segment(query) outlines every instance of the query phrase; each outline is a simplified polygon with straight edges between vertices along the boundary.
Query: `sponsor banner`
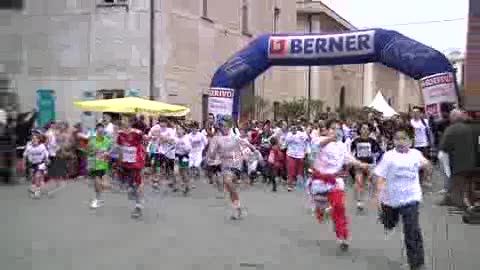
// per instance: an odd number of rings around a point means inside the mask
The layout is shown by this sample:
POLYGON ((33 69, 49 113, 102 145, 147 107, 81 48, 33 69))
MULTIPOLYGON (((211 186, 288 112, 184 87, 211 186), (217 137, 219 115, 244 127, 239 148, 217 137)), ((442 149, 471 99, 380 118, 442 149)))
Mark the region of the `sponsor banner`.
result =
POLYGON ((455 78, 452 72, 445 73, 441 73, 429 76, 421 79, 420 81, 420 85, 425 105, 425 110, 428 115, 432 115, 437 118, 440 117, 440 104, 445 103, 458 103, 458 97, 456 92, 455 83, 455 78))
POLYGON ((208 113, 212 113, 215 117, 215 121, 216 120, 226 115, 232 116, 233 110, 234 90, 229 88, 210 88, 209 90, 208 109, 208 113))
POLYGON ((331 58, 353 56, 366 55, 375 53, 375 32, 374 30, 348 33, 325 35, 310 35, 288 36, 271 36, 269 40, 268 56, 272 59, 290 59, 331 58))

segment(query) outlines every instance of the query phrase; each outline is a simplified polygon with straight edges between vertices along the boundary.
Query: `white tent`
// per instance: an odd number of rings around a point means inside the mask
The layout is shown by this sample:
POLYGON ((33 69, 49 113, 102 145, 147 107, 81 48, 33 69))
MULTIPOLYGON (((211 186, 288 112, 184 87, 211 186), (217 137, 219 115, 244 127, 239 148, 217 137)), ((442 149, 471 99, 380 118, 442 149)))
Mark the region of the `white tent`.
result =
POLYGON ((373 100, 368 107, 372 108, 382 113, 384 117, 391 117, 397 114, 397 112, 388 104, 380 91, 379 91, 373 100))

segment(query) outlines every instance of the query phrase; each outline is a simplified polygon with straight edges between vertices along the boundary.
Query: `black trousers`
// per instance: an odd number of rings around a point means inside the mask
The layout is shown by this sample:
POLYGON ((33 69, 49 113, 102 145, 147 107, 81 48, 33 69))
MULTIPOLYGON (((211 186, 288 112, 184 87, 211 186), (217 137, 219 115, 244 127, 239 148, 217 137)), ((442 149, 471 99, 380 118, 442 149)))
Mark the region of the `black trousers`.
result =
POLYGON ((392 230, 398 223, 401 215, 403 225, 403 229, 405 245, 407 253, 408 262, 411 267, 418 267, 424 265, 425 262, 424 255, 423 239, 421 229, 419 223, 419 202, 415 202, 399 207, 393 207, 382 205, 382 209, 381 220, 386 230, 392 230))

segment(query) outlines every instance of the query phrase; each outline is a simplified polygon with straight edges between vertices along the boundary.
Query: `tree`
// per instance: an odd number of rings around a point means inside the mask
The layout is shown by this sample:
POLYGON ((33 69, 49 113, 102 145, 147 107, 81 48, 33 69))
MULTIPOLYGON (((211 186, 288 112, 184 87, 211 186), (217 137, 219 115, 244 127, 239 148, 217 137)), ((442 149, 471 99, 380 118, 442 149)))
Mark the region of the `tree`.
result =
POLYGON ((282 118, 286 120, 298 119, 305 116, 306 114, 306 100, 307 99, 303 98, 298 99, 294 98, 293 100, 287 101, 282 101, 279 106, 279 114, 280 118, 282 118))
POLYGON ((260 119, 263 120, 267 118, 268 118, 268 114, 270 113, 270 109, 271 105, 269 101, 259 96, 255 96, 254 101, 255 111, 256 119, 260 119))
POLYGON ((320 119, 323 112, 323 109, 324 101, 320 100, 310 100, 310 107, 311 119, 317 120, 320 119))

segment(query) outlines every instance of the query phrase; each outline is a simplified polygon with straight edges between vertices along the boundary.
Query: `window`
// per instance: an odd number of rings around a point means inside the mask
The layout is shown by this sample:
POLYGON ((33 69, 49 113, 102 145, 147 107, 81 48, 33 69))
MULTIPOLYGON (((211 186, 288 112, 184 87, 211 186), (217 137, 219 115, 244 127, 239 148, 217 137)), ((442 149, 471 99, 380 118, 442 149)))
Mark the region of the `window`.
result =
POLYGON ((278 30, 278 25, 280 13, 280 8, 276 7, 274 9, 274 16, 273 21, 274 19, 273 26, 273 31, 275 34, 278 30))
POLYGON ((13 10, 18 10, 23 9, 24 4, 24 0, 1 0, 0 3, 0 10, 4 9, 13 10))
POLYGON ((97 0, 97 7, 108 7, 119 6, 123 7, 127 6, 128 8, 129 0, 97 0))
POLYGON ((242 3, 242 16, 241 20, 242 26, 241 24, 242 34, 246 35, 251 36, 249 29, 249 11, 248 0, 243 0, 242 3))

